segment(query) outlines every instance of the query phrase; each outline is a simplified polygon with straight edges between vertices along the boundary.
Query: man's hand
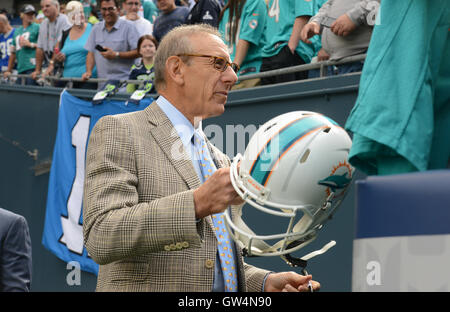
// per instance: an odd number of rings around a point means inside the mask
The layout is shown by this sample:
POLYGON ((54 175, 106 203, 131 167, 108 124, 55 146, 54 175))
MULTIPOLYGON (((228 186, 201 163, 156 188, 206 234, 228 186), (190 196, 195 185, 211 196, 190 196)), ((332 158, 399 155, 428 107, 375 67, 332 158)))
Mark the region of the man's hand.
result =
POLYGON ((107 59, 111 60, 116 58, 116 52, 109 48, 105 47, 103 47, 107 50, 104 52, 100 52, 101 55, 107 59))
POLYGON ((313 43, 309 40, 307 40, 315 35, 321 34, 320 33, 320 25, 314 22, 309 22, 311 23, 306 24, 303 28, 300 35, 300 39, 304 42, 310 44, 312 44, 313 43))
POLYGON ((85 81, 92 77, 92 73, 90 72, 86 72, 84 73, 83 73, 81 78, 83 82, 84 81, 85 81))
POLYGON ((36 80, 41 73, 41 72, 36 70, 31 73, 31 78, 34 80, 36 80))
POLYGON ((338 36, 346 36, 348 35, 356 29, 357 25, 355 25, 352 21, 347 15, 348 14, 343 14, 332 23, 330 28, 333 33, 338 36))
POLYGON ((206 216, 222 212, 230 205, 238 205, 244 202, 240 196, 235 191, 231 183, 230 174, 230 168, 220 168, 211 175, 199 188, 194 191, 194 198, 196 218, 200 219, 206 216))
POLYGON ((330 57, 330 55, 322 48, 321 48, 318 53, 317 58, 317 59, 320 63, 320 61, 325 61, 329 59, 330 57))
POLYGON ((264 288, 266 292, 310 292, 308 285, 310 281, 314 291, 320 290, 320 283, 313 281, 311 275, 304 276, 291 271, 291 272, 270 273, 267 277, 264 288))

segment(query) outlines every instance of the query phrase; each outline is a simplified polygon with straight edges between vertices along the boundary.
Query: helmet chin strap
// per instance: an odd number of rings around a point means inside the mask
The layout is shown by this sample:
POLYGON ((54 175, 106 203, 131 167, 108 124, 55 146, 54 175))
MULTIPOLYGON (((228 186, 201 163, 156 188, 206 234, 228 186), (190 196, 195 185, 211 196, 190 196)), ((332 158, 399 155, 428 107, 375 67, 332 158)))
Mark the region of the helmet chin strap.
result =
MULTIPOLYGON (((324 253, 330 249, 332 247, 336 245, 336 241, 332 240, 321 248, 321 249, 314 251, 300 258, 294 257, 289 254, 287 254, 280 256, 281 258, 287 262, 290 266, 295 267, 301 267, 304 271, 308 263, 307 262, 308 260, 318 255, 320 255, 324 253)), ((292 243, 288 245, 288 249, 294 245, 299 243, 297 242, 292 242, 292 243)))

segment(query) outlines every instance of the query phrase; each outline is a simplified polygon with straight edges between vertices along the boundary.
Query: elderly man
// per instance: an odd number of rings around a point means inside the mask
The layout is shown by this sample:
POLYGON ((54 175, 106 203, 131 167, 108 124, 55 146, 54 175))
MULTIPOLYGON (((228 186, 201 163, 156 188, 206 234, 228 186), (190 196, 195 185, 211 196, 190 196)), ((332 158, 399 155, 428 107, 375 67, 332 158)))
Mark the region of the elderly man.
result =
MULTIPOLYGON (((92 77, 92 72, 96 64, 97 67, 98 78, 105 78, 119 80, 126 80, 129 75, 130 69, 138 55, 137 48, 137 44, 139 37, 137 30, 133 23, 125 19, 119 19, 119 8, 117 0, 100 0, 100 9, 104 20, 94 25, 84 49, 89 50, 86 61, 86 72, 82 75, 82 79, 86 80, 92 77)), ((99 85, 100 89, 104 84, 99 85)))
POLYGON ((60 13, 60 6, 58 0, 42 0, 41 5, 44 16, 46 17, 40 25, 39 34, 36 51, 36 64, 35 71, 31 74, 33 79, 36 79, 41 72, 43 67, 45 67, 52 58, 55 45, 61 40, 62 32, 70 28, 71 26, 66 15, 60 13))
MULTIPOLYGON (((222 222, 223 211, 244 203, 231 184, 228 158, 208 141, 201 129, 201 120, 224 113, 228 93, 237 79, 236 72, 239 68, 231 62, 226 46, 215 29, 206 25, 191 25, 174 28, 162 41, 155 56, 155 84, 160 96, 157 101, 144 110, 134 113, 104 117, 95 125, 90 138, 86 161, 86 174, 83 211, 85 245, 91 257, 100 264, 97 287, 98 291, 282 291, 305 291, 312 276, 304 276, 291 272, 273 273, 244 263, 240 250, 230 238, 222 222)), ((315 289, 319 287, 318 282, 312 282, 315 289)))

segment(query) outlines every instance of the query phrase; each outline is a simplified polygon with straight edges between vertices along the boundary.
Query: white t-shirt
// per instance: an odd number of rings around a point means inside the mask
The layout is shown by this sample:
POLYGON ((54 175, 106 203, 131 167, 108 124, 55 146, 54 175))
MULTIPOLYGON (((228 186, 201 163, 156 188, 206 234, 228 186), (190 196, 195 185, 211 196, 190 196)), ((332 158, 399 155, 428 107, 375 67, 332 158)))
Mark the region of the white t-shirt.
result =
MULTIPOLYGON (((149 21, 146 19, 142 17, 139 18, 139 19, 132 21, 134 20, 128 20, 133 23, 135 23, 134 24, 138 31, 140 37, 147 34, 152 35, 153 33, 153 24, 149 21)), ((121 16, 120 18, 122 19, 126 19, 126 16, 121 16)))

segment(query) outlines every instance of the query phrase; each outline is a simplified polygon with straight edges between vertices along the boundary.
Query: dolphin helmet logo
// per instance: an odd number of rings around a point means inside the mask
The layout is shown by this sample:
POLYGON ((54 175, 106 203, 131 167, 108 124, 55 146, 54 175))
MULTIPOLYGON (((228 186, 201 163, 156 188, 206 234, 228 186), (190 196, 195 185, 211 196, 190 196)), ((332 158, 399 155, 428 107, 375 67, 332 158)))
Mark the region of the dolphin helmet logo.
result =
POLYGON ((322 185, 328 187, 334 192, 338 189, 342 189, 348 186, 352 180, 352 179, 347 177, 348 173, 348 172, 343 173, 345 174, 339 175, 332 175, 326 178, 319 181, 318 182, 319 185, 322 185))

